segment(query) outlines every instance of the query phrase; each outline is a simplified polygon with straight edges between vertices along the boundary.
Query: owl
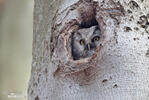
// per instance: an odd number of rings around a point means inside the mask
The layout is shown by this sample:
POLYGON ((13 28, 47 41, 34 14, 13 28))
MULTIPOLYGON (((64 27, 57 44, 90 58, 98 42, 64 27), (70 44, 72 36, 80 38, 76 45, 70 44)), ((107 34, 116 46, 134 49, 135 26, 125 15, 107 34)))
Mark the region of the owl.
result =
POLYGON ((95 52, 98 44, 99 44, 101 36, 101 32, 99 28, 97 27, 99 26, 92 26, 88 28, 84 28, 80 29, 77 31, 72 35, 72 39, 71 44, 72 48, 71 52, 72 50, 72 55, 74 60, 80 60, 82 58, 86 58, 92 56, 95 52))

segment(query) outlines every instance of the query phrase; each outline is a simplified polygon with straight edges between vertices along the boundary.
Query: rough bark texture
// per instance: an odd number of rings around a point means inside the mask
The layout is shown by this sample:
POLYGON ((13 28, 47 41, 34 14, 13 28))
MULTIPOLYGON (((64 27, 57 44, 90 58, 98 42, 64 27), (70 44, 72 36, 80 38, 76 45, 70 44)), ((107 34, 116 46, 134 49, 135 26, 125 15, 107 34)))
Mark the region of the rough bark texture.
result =
POLYGON ((127 0, 123 1, 117 0, 116 1, 110 0, 53 0, 35 0, 34 17, 33 59, 31 75, 28 91, 28 100, 148 100, 149 98, 149 5, 148 7, 149 1, 147 0, 127 0), (97 23, 102 32, 101 43, 98 47, 95 54, 92 56, 84 59, 78 60, 73 60, 71 53, 71 37, 73 33, 81 27, 89 27, 97 23))

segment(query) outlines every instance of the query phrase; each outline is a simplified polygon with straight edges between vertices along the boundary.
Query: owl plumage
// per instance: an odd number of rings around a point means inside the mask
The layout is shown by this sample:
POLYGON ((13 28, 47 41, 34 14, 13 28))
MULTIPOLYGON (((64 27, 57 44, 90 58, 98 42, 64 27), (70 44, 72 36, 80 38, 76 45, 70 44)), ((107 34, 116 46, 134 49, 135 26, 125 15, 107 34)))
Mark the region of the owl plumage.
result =
POLYGON ((78 60, 82 58, 86 58, 91 56, 95 53, 97 46, 99 43, 99 41, 101 37, 101 32, 99 28, 97 27, 99 26, 93 26, 89 28, 84 28, 80 29, 76 32, 73 34, 72 39, 72 55, 74 60, 78 60))

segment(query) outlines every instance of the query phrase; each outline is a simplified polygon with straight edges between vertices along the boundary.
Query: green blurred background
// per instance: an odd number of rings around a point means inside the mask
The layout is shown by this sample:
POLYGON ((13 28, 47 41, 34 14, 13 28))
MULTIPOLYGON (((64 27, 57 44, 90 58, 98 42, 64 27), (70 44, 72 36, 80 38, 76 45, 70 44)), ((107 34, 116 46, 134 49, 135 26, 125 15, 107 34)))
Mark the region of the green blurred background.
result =
POLYGON ((33 4, 34 0, 0 0, 0 100, 27 100, 27 88, 30 74, 32 57, 32 49, 33 21, 33 4))

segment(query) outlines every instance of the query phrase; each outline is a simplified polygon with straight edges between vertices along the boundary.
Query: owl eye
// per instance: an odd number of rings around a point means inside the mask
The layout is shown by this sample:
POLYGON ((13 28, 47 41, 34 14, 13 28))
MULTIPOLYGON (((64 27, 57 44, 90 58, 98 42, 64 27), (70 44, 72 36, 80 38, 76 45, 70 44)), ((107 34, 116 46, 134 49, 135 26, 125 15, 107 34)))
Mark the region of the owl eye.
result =
POLYGON ((81 46, 82 45, 86 44, 85 43, 85 42, 82 38, 80 41, 81 46))
POLYGON ((98 41, 99 41, 100 37, 98 36, 97 36, 93 38, 93 42, 98 41))

